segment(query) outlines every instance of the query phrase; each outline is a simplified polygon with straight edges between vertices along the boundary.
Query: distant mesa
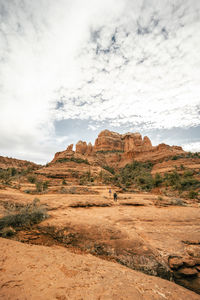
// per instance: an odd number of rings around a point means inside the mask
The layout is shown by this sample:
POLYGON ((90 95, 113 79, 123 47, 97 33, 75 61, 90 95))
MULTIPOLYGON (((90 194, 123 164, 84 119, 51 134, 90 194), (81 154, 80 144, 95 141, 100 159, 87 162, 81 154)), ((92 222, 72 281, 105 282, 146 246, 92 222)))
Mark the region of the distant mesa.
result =
POLYGON ((152 146, 151 140, 145 135, 142 139, 142 135, 138 132, 134 133, 129 132, 124 134, 119 134, 119 133, 107 130, 102 130, 99 134, 93 145, 84 141, 79 140, 75 147, 75 151, 73 151, 73 144, 69 145, 66 150, 56 153, 52 163, 67 157, 79 157, 86 158, 92 162, 90 163, 96 163, 103 159, 102 163, 110 164, 116 163, 120 166, 122 166, 127 163, 128 163, 134 159, 143 161, 152 160, 156 160, 165 157, 184 153, 183 148, 176 146, 170 146, 165 144, 161 144, 157 146, 152 146), (121 155, 116 156, 117 153, 121 155))

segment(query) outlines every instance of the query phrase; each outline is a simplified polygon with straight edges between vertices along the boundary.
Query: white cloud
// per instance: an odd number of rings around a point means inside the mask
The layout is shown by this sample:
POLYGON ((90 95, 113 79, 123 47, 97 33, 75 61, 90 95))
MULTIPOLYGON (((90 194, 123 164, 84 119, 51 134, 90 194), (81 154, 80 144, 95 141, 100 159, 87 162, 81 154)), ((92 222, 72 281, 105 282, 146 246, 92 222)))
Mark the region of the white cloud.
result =
POLYGON ((196 152, 200 152, 200 142, 191 142, 193 143, 183 144, 182 146, 185 151, 196 152))
POLYGON ((160 128, 185 127, 195 126, 199 124, 200 90, 200 46, 199 42, 200 10, 199 1, 193 0, 160 1, 101 0, 62 0, 54 1, 44 0, 24 1, 20 0, 6 1, 0 0, 0 143, 1 153, 9 152, 11 155, 32 152, 31 157, 37 160, 40 152, 45 156, 65 142, 56 137, 53 124, 54 120, 75 119, 90 120, 89 129, 96 131, 98 122, 105 121, 112 126, 118 127, 131 123, 139 128, 160 128), (56 109, 56 101, 62 101, 63 107, 56 109))

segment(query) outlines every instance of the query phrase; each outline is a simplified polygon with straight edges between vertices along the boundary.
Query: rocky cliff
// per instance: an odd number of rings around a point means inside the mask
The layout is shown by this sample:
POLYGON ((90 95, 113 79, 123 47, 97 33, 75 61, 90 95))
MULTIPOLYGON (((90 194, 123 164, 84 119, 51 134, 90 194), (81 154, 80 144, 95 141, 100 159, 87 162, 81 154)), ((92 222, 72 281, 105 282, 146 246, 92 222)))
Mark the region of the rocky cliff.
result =
POLYGON ((154 161, 158 160, 175 155, 184 153, 181 147, 174 146, 170 146, 165 144, 161 144, 157 146, 152 146, 150 139, 146 136, 142 138, 141 133, 131 133, 121 134, 107 130, 100 132, 93 146, 90 142, 88 144, 84 141, 79 141, 75 147, 75 151, 73 151, 73 144, 69 145, 65 151, 56 153, 52 163, 65 158, 76 157, 87 158, 91 164, 103 165, 107 164, 115 165, 115 167, 120 167, 132 161, 133 159, 143 161, 148 161, 146 160, 154 161))

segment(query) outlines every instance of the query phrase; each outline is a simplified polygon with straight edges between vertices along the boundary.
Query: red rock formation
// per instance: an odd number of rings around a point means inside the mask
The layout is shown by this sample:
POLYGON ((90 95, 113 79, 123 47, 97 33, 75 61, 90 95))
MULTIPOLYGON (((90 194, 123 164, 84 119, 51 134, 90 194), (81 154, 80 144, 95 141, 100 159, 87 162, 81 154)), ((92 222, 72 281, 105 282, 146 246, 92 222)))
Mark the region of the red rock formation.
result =
POLYGON ((23 160, 12 158, 11 158, 0 156, 0 167, 1 169, 14 168, 21 170, 21 169, 32 168, 33 170, 36 169, 37 169, 41 166, 29 161, 23 160))
POLYGON ((87 158, 92 165, 110 165, 114 167, 122 167, 128 163, 132 162, 133 159, 141 161, 146 161, 159 162, 165 158, 176 155, 183 154, 184 152, 181 147, 175 146, 170 146, 163 143, 157 146, 153 146, 150 140, 146 135, 143 139, 140 133, 131 133, 121 134, 107 130, 100 132, 93 147, 91 143, 88 144, 84 141, 79 141, 76 145, 76 149, 77 150, 73 151, 73 145, 69 145, 67 149, 62 152, 56 153, 53 163, 59 159, 72 156, 83 159, 87 158))
POLYGON ((98 136, 98 137, 95 142, 94 149, 95 152, 100 151, 110 151, 114 150, 119 151, 123 151, 123 144, 122 139, 120 134, 113 132, 112 132, 108 130, 103 130, 98 136))
POLYGON ((83 155, 86 154, 87 148, 87 143, 82 141, 79 141, 76 145, 76 151, 75 152, 83 155))
POLYGON ((91 143, 88 143, 87 150, 87 155, 92 155, 93 153, 93 147, 91 143))
POLYGON ((73 144, 70 144, 67 148, 66 152, 67 151, 68 152, 72 152, 73 150, 73 144))

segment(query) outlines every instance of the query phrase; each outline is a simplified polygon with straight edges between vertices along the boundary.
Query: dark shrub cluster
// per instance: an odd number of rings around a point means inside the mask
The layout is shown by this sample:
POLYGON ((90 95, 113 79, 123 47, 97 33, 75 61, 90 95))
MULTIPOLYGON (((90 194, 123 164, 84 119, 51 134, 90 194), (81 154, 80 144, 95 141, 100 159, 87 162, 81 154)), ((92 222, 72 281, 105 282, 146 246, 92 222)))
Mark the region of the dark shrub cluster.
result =
POLYGON ((73 162, 80 163, 84 163, 89 165, 89 163, 87 159, 78 158, 72 157, 68 158, 61 158, 55 161, 60 163, 67 162, 73 162))
POLYGON ((113 174, 114 176, 115 172, 114 168, 107 165, 103 166, 102 168, 106 170, 112 174, 113 174))
POLYGON ((18 207, 12 207, 14 208, 8 210, 5 216, 0 219, 0 235, 6 234, 5 233, 5 228, 9 228, 8 235, 14 228, 16 229, 20 229, 24 227, 30 226, 34 224, 36 224, 48 217, 46 209, 39 203, 39 199, 35 198, 33 202, 25 206, 20 208, 18 207))

